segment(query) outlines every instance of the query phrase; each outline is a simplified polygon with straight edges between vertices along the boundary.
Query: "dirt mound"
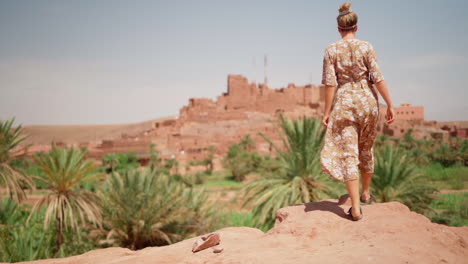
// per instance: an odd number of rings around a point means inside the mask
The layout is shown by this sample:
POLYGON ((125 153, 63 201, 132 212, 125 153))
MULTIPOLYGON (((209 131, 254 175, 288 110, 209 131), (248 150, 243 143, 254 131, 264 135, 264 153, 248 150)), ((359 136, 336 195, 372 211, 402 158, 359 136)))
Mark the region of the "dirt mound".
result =
POLYGON ((113 248, 94 250, 82 255, 61 259, 52 259, 33 262, 38 264, 57 263, 159 263, 315 263, 448 263, 465 263, 468 258, 468 227, 450 227, 430 222, 428 218, 412 211, 406 206, 398 202, 380 203, 362 206, 364 218, 357 222, 351 221, 346 214, 350 203, 341 204, 336 200, 323 200, 323 201, 294 205, 278 210, 275 227, 265 233, 258 229, 246 227, 228 227, 217 230, 220 235, 220 245, 225 249, 219 253, 215 253, 209 248, 192 254, 192 246, 199 237, 191 238, 169 246, 148 248, 136 252, 121 248, 113 248))

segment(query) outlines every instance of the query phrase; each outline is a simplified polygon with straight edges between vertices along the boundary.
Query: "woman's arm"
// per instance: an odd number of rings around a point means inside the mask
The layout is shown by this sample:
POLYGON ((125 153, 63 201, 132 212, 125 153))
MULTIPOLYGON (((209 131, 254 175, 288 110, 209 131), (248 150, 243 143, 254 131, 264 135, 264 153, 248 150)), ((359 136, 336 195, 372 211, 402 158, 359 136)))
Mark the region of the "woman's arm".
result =
POLYGON ((380 81, 375 85, 378 91, 385 101, 387 105, 387 116, 386 114, 387 124, 388 124, 392 123, 394 120, 394 111, 393 104, 390 97, 385 80, 381 80, 383 81, 380 81))
POLYGON ((329 114, 330 114, 333 100, 337 86, 336 74, 334 64, 334 60, 327 47, 325 51, 323 62, 322 83, 325 87, 325 102, 324 115, 322 121, 324 127, 327 128, 328 124, 329 114))
POLYGON ((387 124, 393 123, 394 119, 394 113, 393 104, 390 98, 386 83, 384 79, 383 75, 379 67, 375 50, 371 44, 369 44, 369 49, 367 59, 367 66, 369 70, 369 74, 372 81, 375 85, 377 89, 380 94, 384 99, 387 104, 387 115, 386 113, 387 124))
POLYGON ((322 122, 325 128, 326 127, 328 126, 329 115, 331 111, 332 102, 336 91, 336 86, 325 85, 325 100, 324 115, 322 121, 322 122))

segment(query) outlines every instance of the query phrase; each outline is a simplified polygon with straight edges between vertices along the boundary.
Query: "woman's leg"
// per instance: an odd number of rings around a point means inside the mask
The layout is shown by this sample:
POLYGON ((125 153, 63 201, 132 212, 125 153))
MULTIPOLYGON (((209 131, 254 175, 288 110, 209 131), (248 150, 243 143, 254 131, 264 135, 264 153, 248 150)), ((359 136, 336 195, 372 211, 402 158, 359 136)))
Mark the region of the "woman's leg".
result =
POLYGON ((373 173, 364 173, 361 169, 362 181, 362 196, 361 196, 364 200, 368 200, 370 197, 370 190, 369 190, 373 173))
POLYGON ((350 180, 346 181, 345 184, 352 202, 352 214, 355 218, 360 216, 360 209, 359 190, 359 177, 358 179, 350 180))

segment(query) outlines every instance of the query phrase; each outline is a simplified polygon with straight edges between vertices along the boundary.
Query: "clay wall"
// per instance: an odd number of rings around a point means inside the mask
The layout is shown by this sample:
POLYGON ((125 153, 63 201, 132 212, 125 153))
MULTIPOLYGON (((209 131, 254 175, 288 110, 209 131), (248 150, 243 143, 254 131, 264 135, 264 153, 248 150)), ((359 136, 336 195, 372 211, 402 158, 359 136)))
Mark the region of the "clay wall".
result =
POLYGON ((266 85, 262 84, 257 87, 254 83, 249 83, 247 79, 240 75, 228 75, 228 91, 220 96, 215 101, 203 98, 199 99, 193 98, 189 100, 189 105, 182 108, 180 112, 180 120, 187 121, 203 122, 208 123, 217 120, 227 120, 246 119, 244 112, 248 111, 257 112, 269 113, 273 114, 279 111, 291 111, 300 106, 307 106, 313 108, 319 108, 320 102, 324 97, 324 90, 323 86, 315 86, 311 85, 301 86, 296 86, 290 82, 287 88, 275 89, 269 89, 266 85))
MULTIPOLYGON (((402 120, 424 120, 424 107, 422 106, 412 106, 411 104, 405 103, 397 107, 394 107, 395 113, 395 119, 402 120)), ((386 110, 386 106, 384 106, 380 108, 380 115, 384 118, 386 114, 387 108, 386 110)))
POLYGON ((457 128, 449 134, 452 136, 458 137, 466 139, 468 138, 468 128, 457 128))

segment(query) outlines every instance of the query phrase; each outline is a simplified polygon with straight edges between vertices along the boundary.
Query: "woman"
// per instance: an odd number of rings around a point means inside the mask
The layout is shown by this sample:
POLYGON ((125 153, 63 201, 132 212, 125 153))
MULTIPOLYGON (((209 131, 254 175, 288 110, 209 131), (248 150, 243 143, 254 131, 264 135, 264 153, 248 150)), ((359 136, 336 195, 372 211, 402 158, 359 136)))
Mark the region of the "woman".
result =
POLYGON ((358 17, 350 8, 352 4, 348 2, 341 5, 337 19, 339 32, 342 38, 326 48, 323 63, 323 71, 322 82, 326 87, 324 116, 322 121, 326 131, 323 148, 321 152, 321 162, 322 170, 332 178, 345 183, 352 202, 352 206, 347 213, 355 221, 362 219, 363 215, 360 202, 365 204, 376 200, 369 191, 374 168, 373 146, 376 135, 376 129, 379 113, 378 96, 374 85, 387 103, 386 123, 391 124, 394 119, 394 111, 384 78, 379 68, 375 52, 372 45, 368 42, 356 39, 355 35, 358 28, 357 23, 358 17), (359 170, 362 176, 362 194, 359 198, 359 170))

